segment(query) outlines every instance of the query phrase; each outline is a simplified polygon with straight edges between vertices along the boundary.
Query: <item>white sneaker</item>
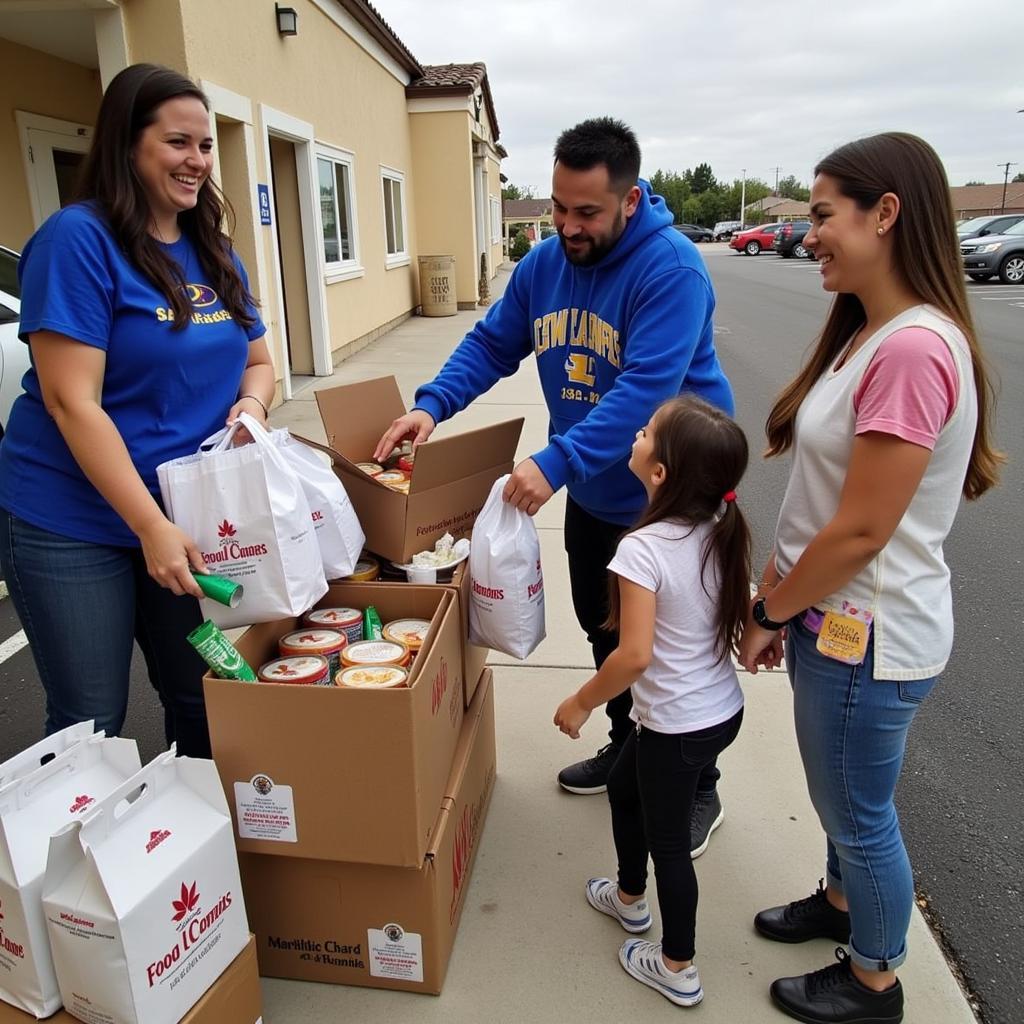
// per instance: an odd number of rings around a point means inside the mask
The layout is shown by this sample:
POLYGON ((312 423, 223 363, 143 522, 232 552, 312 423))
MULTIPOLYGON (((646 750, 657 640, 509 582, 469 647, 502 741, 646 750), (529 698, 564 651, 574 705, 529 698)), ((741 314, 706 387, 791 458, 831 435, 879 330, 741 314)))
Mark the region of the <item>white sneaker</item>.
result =
POLYGON ((618 884, 609 878, 591 878, 586 885, 586 898, 593 908, 609 916, 616 918, 626 931, 634 934, 643 933, 651 927, 652 920, 647 899, 642 898, 631 905, 623 904, 618 895, 618 884))
POLYGON ((624 942, 619 951, 619 960, 624 969, 635 979, 657 991, 678 1006, 694 1006, 703 1000, 703 992, 696 964, 674 973, 664 965, 661 945, 644 940, 632 939, 624 942))

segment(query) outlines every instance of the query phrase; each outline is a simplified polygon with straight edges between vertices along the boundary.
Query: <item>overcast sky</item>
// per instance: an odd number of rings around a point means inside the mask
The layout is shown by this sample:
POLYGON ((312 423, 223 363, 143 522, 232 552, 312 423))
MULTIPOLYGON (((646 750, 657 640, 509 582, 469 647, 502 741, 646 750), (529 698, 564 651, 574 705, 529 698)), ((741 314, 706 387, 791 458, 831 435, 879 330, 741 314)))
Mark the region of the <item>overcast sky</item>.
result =
POLYGON ((707 160, 720 181, 741 177, 741 169, 773 185, 776 167, 809 183, 815 160, 846 140, 884 130, 905 130, 921 135, 937 149, 952 183, 1003 181, 1002 162, 1015 161, 1010 177, 1024 168, 1024 66, 1024 2, 1004 0, 978 6, 947 0, 795 0, 774 4, 742 0, 524 0, 473 3, 469 0, 373 0, 375 7, 422 64, 485 61, 507 159, 502 169, 511 181, 549 195, 552 144, 560 131, 589 116, 612 114, 630 123, 640 138, 645 176, 657 169, 681 171, 707 160))

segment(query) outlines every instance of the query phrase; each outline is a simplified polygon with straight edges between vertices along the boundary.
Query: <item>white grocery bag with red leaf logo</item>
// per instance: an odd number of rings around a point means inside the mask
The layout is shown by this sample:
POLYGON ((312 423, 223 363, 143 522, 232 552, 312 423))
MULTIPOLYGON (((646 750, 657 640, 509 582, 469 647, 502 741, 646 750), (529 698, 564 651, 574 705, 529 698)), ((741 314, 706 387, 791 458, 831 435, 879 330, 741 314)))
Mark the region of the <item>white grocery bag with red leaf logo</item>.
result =
POLYGON ((532 519, 525 513, 506 502, 501 495, 510 476, 506 475, 495 482, 473 528, 469 564, 471 579, 471 594, 469 612, 469 643, 501 651, 518 659, 526 658, 545 637, 545 605, 539 539, 532 519))
POLYGON ((302 614, 326 593, 327 585, 308 501, 298 475, 268 433, 254 418, 242 412, 234 424, 205 441, 198 453, 161 464, 157 469, 164 506, 170 519, 195 541, 209 570, 243 585, 244 595, 237 607, 229 608, 207 599, 203 612, 221 628, 275 620, 302 614), (247 427, 253 442, 235 447, 231 443, 239 427, 247 427))
POLYGON ((45 869, 51 835, 87 812, 106 795, 139 770, 140 762, 135 740, 106 738, 102 732, 93 734, 92 722, 78 724, 51 736, 0 766, 0 777, 7 781, 0 787, 0 998, 39 1018, 51 1016, 62 1004, 52 961, 42 901, 45 869))
POLYGON ((53 957, 64 1005, 73 1016, 93 1024, 177 1024, 247 944, 248 930, 229 811, 213 761, 175 757, 173 750, 161 755, 105 798, 83 819, 53 836, 50 845, 43 899, 53 957))
POLYGON ((279 429, 271 431, 271 439, 281 450, 299 478, 308 501, 326 578, 331 581, 352 575, 365 543, 365 536, 354 508, 340 480, 329 466, 313 448, 294 439, 287 429, 279 429))

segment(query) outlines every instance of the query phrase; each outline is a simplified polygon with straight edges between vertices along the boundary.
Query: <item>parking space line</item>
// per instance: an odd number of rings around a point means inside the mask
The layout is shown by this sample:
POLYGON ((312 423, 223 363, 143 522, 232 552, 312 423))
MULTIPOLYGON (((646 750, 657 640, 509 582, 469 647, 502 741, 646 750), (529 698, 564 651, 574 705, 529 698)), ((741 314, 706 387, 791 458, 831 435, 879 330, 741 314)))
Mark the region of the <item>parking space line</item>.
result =
POLYGON ((26 646, 28 643, 27 638, 23 630, 19 630, 18 632, 0 644, 0 665, 26 646))

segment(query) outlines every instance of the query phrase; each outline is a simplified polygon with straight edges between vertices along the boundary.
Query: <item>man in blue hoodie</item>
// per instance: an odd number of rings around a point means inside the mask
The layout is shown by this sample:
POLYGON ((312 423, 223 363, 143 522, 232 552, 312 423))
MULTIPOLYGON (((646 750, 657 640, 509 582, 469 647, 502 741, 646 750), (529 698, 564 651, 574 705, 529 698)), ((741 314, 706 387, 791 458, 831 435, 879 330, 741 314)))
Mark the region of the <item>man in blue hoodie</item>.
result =
MULTIPOLYGON (((535 246, 517 265, 502 297, 466 336, 433 381, 416 391, 414 409, 394 422, 379 443, 374 457, 384 458, 404 436, 423 443, 438 423, 458 413, 534 352, 550 417, 547 446, 514 468, 504 498, 532 516, 563 486, 567 487, 565 539, 574 609, 599 666, 617 645, 617 635, 601 628, 607 614, 607 567, 622 531, 635 521, 646 502, 645 490, 627 467, 634 435, 661 402, 681 392, 693 392, 732 414, 734 397, 714 350, 712 320, 715 300, 708 274, 692 242, 672 228, 673 213, 639 176, 640 152, 634 133, 619 120, 596 117, 562 133, 555 145, 552 194, 553 218, 558 235, 535 246)), ((569 792, 585 794, 605 792, 607 776, 630 729, 631 693, 627 690, 607 704, 611 741, 594 756, 562 770, 557 781, 569 792)), ((716 788, 719 771, 712 763, 701 777, 691 828, 693 857, 702 853, 723 815, 716 788)))

